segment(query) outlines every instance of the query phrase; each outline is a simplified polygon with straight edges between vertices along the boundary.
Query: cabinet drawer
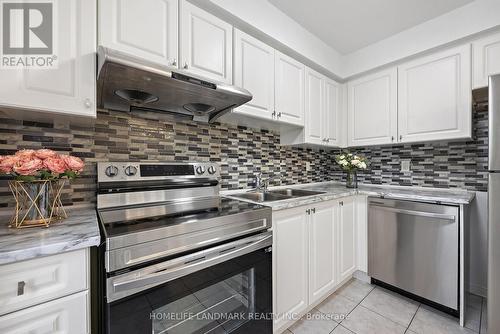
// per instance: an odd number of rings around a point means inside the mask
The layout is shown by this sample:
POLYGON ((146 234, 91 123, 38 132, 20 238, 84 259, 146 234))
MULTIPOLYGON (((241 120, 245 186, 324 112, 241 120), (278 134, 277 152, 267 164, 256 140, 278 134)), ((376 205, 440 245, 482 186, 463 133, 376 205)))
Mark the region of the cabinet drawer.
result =
POLYGON ((72 293, 87 289, 88 272, 87 265, 88 254, 86 249, 66 253, 0 266, 0 275, 2 282, 0 285, 0 315, 11 312, 53 299, 68 295, 72 293))
POLYGON ((0 317, 0 333, 7 334, 33 333, 81 334, 89 333, 88 318, 87 309, 88 311, 88 292, 85 291, 39 305, 6 315, 0 317))

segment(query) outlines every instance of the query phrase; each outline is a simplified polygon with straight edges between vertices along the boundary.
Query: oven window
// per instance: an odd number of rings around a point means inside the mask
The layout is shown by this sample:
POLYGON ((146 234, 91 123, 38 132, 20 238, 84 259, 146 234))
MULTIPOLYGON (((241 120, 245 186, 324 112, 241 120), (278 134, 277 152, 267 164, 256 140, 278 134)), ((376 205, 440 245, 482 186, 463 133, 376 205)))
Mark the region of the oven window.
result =
POLYGON ((239 334, 248 333, 272 334, 272 278, 271 253, 259 250, 196 272, 112 303, 108 305, 108 333, 113 334, 161 334, 177 333, 182 334, 197 334, 208 333, 212 334, 227 333, 239 334))
POLYGON ((153 334, 176 333, 180 334, 213 332, 214 333, 230 333, 235 329, 246 323, 255 312, 255 270, 252 268, 201 290, 153 310, 152 317, 153 334))

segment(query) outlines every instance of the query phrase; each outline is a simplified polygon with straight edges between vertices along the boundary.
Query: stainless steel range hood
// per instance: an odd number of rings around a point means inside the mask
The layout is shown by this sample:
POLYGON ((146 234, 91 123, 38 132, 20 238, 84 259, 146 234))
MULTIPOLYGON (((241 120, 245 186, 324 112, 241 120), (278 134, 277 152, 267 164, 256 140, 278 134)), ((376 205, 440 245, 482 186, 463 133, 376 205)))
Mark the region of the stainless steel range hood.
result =
POLYGON ((98 51, 98 78, 97 82, 98 106, 100 108, 123 111, 131 111, 138 110, 162 112, 173 114, 201 122, 211 122, 235 108, 251 100, 252 96, 247 90, 222 83, 209 81, 189 74, 184 71, 146 61, 115 50, 99 46, 98 51))

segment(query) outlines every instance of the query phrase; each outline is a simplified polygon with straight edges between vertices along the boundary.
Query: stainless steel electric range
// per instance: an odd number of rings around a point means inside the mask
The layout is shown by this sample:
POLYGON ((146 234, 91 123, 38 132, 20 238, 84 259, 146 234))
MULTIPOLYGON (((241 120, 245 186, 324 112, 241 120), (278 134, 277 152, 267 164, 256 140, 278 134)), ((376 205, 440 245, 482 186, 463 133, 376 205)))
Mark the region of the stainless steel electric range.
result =
POLYGON ((219 170, 216 163, 156 163, 108 162, 98 164, 98 182, 97 209, 104 242, 93 256, 95 270, 93 276, 95 291, 93 300, 94 330, 106 334, 175 333, 272 333, 272 289, 271 250, 272 240, 270 208, 219 196, 219 170))

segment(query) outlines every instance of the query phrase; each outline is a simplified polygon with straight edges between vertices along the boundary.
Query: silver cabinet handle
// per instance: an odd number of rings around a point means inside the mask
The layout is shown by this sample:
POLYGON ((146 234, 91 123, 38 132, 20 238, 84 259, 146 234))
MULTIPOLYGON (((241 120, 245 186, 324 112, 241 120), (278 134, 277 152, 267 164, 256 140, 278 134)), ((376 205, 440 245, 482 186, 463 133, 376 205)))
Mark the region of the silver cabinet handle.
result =
POLYGON ((178 65, 177 64, 176 59, 174 58, 171 65, 174 66, 178 65))
POLYGON ((162 284, 214 265, 272 245, 272 232, 267 232, 259 235, 235 241, 231 243, 211 248, 145 268, 108 279, 108 300, 113 301, 154 286, 162 284))
POLYGON ((395 136, 391 136, 391 141, 393 142, 395 138, 393 137, 395 136))
POLYGON ((84 106, 87 108, 91 108, 92 104, 91 100, 88 98, 87 97, 84 101, 84 106))
POLYGON ((25 285, 26 285, 24 281, 20 281, 19 283, 18 281, 17 292, 17 296, 19 296, 24 295, 24 291, 25 285))
POLYGON ((343 206, 344 204, 343 200, 342 202, 341 200, 339 203, 340 206, 343 206))
POLYGON ((272 117, 275 118, 276 117, 276 113, 275 109, 272 113, 272 117))
POLYGON ((311 213, 311 209, 307 209, 306 212, 309 216, 311 213))
POLYGON ((455 221, 457 216, 453 215, 443 214, 430 212, 401 209, 394 208, 380 205, 376 205, 372 204, 371 203, 370 208, 374 207, 378 209, 395 213, 399 213, 404 214, 416 216, 432 218, 447 220, 455 221))
POLYGON ((313 208, 311 210, 313 214, 317 211, 315 210, 317 209, 313 208))
POLYGON ((282 114, 282 112, 278 112, 277 117, 280 118, 281 118, 282 114))
POLYGON ((183 67, 184 69, 188 69, 189 67, 187 62, 186 61, 183 67))
POLYGON ((400 134, 399 139, 402 140, 403 138, 402 134, 401 136, 400 134))

